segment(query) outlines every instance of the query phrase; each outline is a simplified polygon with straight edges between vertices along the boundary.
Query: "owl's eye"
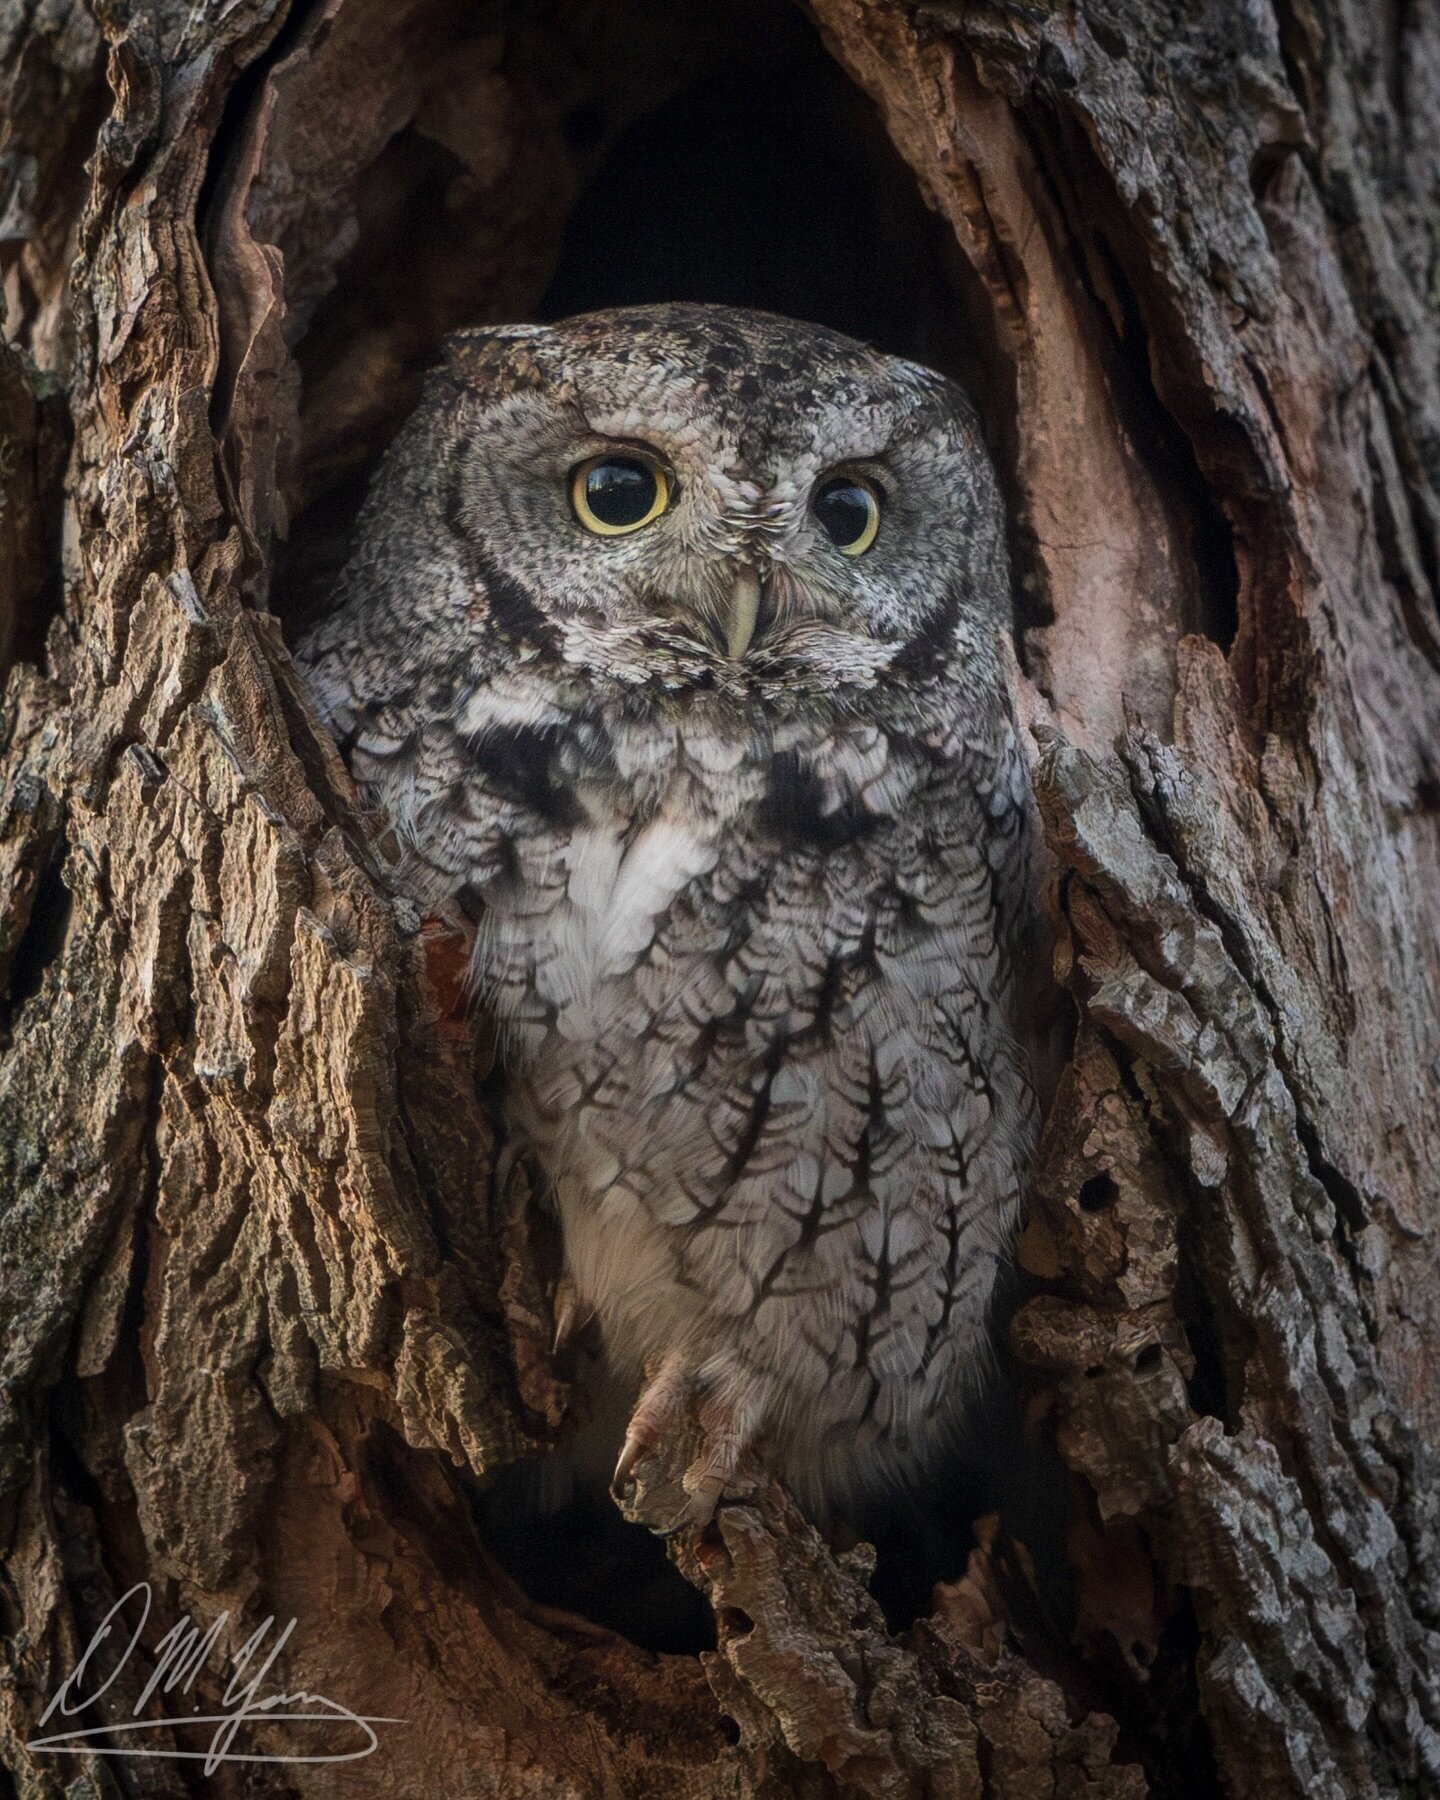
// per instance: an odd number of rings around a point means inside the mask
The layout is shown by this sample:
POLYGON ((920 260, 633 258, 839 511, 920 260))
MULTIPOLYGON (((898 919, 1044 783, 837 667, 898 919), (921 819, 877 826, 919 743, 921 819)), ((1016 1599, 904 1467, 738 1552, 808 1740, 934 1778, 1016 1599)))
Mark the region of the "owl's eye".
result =
POLYGON ((880 526, 880 497, 874 486, 860 477, 838 476, 825 481, 813 495, 812 509, 822 528, 835 546, 847 555, 858 557, 868 550, 874 542, 880 526))
POLYGON ((637 456, 606 454, 587 460, 572 471, 570 493, 575 514, 585 529, 602 536, 621 536, 638 530, 659 516, 670 502, 670 481, 663 468, 637 456))

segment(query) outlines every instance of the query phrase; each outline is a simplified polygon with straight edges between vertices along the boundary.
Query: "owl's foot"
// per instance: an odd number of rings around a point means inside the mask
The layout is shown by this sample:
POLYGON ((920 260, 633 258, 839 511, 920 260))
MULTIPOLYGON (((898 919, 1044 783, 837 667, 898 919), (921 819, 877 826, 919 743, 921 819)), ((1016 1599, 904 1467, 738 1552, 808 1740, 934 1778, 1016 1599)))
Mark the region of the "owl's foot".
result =
MULTIPOLYGON (((721 1499, 735 1486, 741 1458, 756 1436, 763 1414, 763 1396, 758 1389, 743 1390, 723 1400, 711 1392, 698 1406, 697 1418, 704 1435, 700 1453, 685 1471, 681 1483, 687 1499, 679 1515, 667 1526, 667 1532, 708 1523, 721 1499)), ((638 1461, 660 1448, 669 1437, 683 1429, 697 1383, 694 1371, 683 1352, 670 1352, 650 1376, 636 1404, 612 1480, 612 1492, 620 1498, 638 1461)))

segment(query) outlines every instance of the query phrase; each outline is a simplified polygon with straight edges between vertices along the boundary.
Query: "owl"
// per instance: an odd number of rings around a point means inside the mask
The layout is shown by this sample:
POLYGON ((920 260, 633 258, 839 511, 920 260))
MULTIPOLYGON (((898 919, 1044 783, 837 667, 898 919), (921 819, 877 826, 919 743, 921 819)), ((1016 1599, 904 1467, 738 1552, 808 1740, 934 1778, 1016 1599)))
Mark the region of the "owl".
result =
POLYGON ((502 1041, 506 1123, 543 1175, 563 1239, 560 1328, 594 1317, 610 1377, 627 1385, 629 1419, 613 1477, 695 1420, 704 1436, 684 1479, 690 1520, 707 1520, 750 1450, 822 1521, 917 1483, 948 1451, 986 1356, 987 1310, 1036 1131, 1019 982, 1030 904, 1026 774, 1000 645, 1010 617, 1002 505, 968 399, 946 378, 818 327, 725 307, 671 304, 461 334, 378 470, 332 610, 299 648, 314 693, 366 795, 387 814, 404 849, 396 880, 426 910, 461 909, 473 926, 472 985, 502 1041))

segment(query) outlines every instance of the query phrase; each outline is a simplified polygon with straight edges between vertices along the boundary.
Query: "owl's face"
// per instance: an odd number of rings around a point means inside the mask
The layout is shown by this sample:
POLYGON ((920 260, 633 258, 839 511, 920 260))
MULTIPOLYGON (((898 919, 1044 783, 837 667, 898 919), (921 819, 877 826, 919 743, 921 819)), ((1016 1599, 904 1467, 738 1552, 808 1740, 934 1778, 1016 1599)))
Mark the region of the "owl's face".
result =
POLYGON ((990 619, 1004 569, 999 500, 967 399, 945 378, 821 329, 766 315, 706 307, 668 306, 589 315, 556 325, 470 332, 454 342, 447 389, 448 428, 437 437, 445 530, 459 537, 490 592, 541 617, 561 642, 566 662, 623 685, 780 695, 820 668, 830 683, 867 685, 939 636, 952 637, 959 613, 990 619))

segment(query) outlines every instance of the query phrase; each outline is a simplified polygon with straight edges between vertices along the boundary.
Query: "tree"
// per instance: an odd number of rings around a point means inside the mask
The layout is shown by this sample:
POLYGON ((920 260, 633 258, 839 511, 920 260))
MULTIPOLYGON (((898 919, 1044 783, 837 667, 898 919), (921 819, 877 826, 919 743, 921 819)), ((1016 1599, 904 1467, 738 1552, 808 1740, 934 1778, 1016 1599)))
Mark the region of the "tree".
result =
MULTIPOLYGON (((383 856, 291 667, 272 605, 293 619, 332 561, 365 472, 445 329, 532 310, 552 277, 567 215, 625 129, 766 37, 814 30, 769 5, 463 6, 459 0, 31 0, 3 19, 6 347, 0 369, 0 645, 15 661, 0 723, 0 1170, 3 1762, 19 1794, 278 1793, 1417 1796, 1440 1789, 1440 1578, 1436 1558, 1440 1303, 1433 1242, 1440 1147, 1440 308, 1440 11, 1342 0, 1065 0, 814 0, 813 22, 939 219, 931 322, 982 393, 1014 511, 1021 659, 1051 876, 1056 981, 1074 1017, 1019 1256, 1029 1287, 1007 1327, 1030 1429, 1058 1461, 1070 1614, 1057 1635, 1024 1543, 983 1522, 968 1569, 909 1630, 892 1632, 866 1590, 867 1550, 832 1553, 772 1487, 673 1550, 716 1609, 716 1651, 662 1656, 526 1596, 490 1553, 474 1507, 480 1476, 560 1432, 570 1391, 550 1352, 549 1243, 518 1174, 495 1171, 473 1024, 456 998, 457 947, 384 894, 383 856), (283 1683, 404 1721, 365 1761, 252 1765, 48 1756, 27 1741, 129 1712, 176 1621, 229 1616, 186 1703, 221 1710, 225 1660, 267 1616, 295 1621, 283 1683), (114 1602, 148 1580, 153 1610, 97 1711, 39 1721, 114 1602)), ((850 113, 829 128, 883 186, 893 152, 850 113)), ((279 1755, 297 1742, 275 1721, 245 1730, 279 1755)), ((195 1747, 194 1730, 147 1733, 146 1747, 195 1747)))

